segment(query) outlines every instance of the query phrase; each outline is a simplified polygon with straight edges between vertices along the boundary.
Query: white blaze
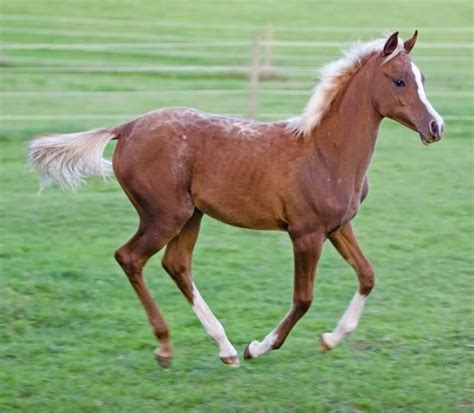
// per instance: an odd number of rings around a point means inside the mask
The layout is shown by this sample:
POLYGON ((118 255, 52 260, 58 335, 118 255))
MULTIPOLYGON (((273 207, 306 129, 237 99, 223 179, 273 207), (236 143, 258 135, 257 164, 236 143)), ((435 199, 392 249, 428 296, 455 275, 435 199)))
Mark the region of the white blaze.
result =
POLYGON ((439 130, 442 131, 444 127, 444 123, 443 120, 436 110, 433 107, 429 101, 425 93, 424 88, 422 81, 422 76, 420 71, 416 65, 411 61, 411 66, 415 79, 417 86, 418 93, 421 101, 425 106, 427 110, 434 118, 437 124, 439 130))

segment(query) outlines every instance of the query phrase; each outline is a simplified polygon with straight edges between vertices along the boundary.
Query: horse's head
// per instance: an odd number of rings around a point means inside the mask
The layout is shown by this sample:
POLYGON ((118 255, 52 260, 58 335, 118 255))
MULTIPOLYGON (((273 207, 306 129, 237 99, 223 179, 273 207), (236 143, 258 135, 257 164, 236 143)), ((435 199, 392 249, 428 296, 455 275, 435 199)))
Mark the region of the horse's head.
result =
POLYGON ((379 56, 372 84, 374 88, 373 93, 375 106, 381 115, 393 119, 418 132, 424 144, 430 144, 441 139, 444 128, 444 121, 432 106, 425 94, 424 87, 424 77, 418 68, 408 55, 415 44, 417 37, 416 30, 414 36, 403 43, 399 42, 398 32, 391 35, 386 42, 379 56))

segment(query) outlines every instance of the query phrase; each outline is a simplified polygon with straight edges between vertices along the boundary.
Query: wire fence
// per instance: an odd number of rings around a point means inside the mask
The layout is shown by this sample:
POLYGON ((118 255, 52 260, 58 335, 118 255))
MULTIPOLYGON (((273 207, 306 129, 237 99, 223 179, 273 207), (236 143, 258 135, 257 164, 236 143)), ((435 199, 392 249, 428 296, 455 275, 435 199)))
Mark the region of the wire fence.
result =
MULTIPOLYGON (((12 77, 25 75, 42 76, 48 73, 65 75, 84 74, 172 74, 218 76, 234 75, 250 79, 249 86, 239 89, 136 90, 92 91, 49 90, 37 91, 0 91, 0 99, 69 98, 79 99, 83 98, 96 99, 107 97, 151 96, 172 97, 181 94, 191 94, 195 96, 214 96, 223 95, 248 97, 248 117, 257 117, 257 99, 262 93, 269 96, 309 96, 311 90, 267 89, 262 86, 262 80, 286 80, 289 87, 309 87, 318 76, 313 67, 303 65, 332 61, 336 55, 337 50, 348 45, 347 41, 297 40, 275 39, 275 32, 288 34, 309 33, 347 35, 355 32, 364 33, 380 33, 380 29, 367 27, 315 27, 265 26, 261 31, 263 35, 250 37, 257 27, 250 25, 237 25, 203 24, 191 22, 156 22, 149 20, 132 20, 21 15, 1 15, 2 34, 32 35, 40 37, 54 37, 55 42, 0 42, 0 64, 2 74, 12 77), (196 29, 200 35, 194 36, 185 34, 122 32, 115 30, 122 24, 151 29, 178 28, 196 29), (141 64, 125 65, 107 58, 114 55, 137 56, 141 64), (229 29, 241 34, 241 38, 216 40, 216 34, 209 32, 229 29), (158 64, 143 63, 140 59, 162 57, 172 61, 158 64), (69 30, 69 24, 86 24, 97 29, 69 30), (111 39, 115 42, 84 42, 84 38, 111 39), (33 27, 45 23, 56 25, 60 28, 33 27), (17 27, 18 22, 32 23, 27 27, 17 27), (54 53, 67 52, 67 56, 54 57, 54 53), (251 61, 251 50, 257 50, 257 55, 251 61), (102 60, 95 59, 98 54, 102 60)), ((430 65, 424 71, 446 81, 448 89, 429 92, 431 96, 462 100, 474 98, 471 87, 466 90, 452 90, 449 85, 454 81, 473 81, 473 42, 452 42, 450 35, 473 33, 473 27, 427 27, 419 30, 426 32, 446 33, 447 40, 442 42, 418 42, 417 47, 422 53, 416 60, 430 65)), ((130 115, 105 114, 45 115, 16 115, 1 114, 0 120, 4 122, 15 121, 27 121, 122 118, 130 115)), ((472 121, 472 114, 446 115, 447 120, 472 121)), ((259 118, 281 117, 286 114, 270 113, 258 113, 259 118)))
MULTIPOLYGON (((102 25, 120 25, 146 27, 197 28, 197 29, 222 30, 244 31, 245 32, 258 30, 262 27, 256 24, 230 24, 204 23, 185 21, 161 21, 141 19, 130 19, 77 17, 65 16, 33 15, 15 14, 5 14, 0 16, 0 21, 27 22, 31 22, 57 24, 67 24, 74 23, 79 24, 102 25)), ((357 33, 361 32, 378 33, 381 31, 381 27, 353 26, 295 26, 277 25, 278 29, 286 32, 307 33, 323 32, 324 33, 332 32, 357 33)), ((436 25, 432 27, 418 27, 419 32, 454 33, 473 33, 474 30, 472 26, 462 27, 444 27, 436 25)), ((412 31, 413 27, 397 27, 402 31, 412 31)), ((387 31, 387 27, 382 31, 387 31)))
MULTIPOLYGON (((31 115, 0 115, 0 121, 14 122, 21 121, 33 122, 42 121, 63 121, 86 120, 109 120, 109 119, 126 121, 143 115, 143 113, 135 114, 117 114, 67 114, 31 115)), ((258 116, 261 119, 270 119, 274 120, 279 119, 287 119, 295 116, 295 113, 259 113, 258 116)), ((449 121, 465 121, 470 122, 474 121, 474 116, 466 115, 446 115, 442 118, 449 121)), ((241 112, 235 113, 223 113, 220 115, 229 116, 245 116, 245 113, 241 112)))
MULTIPOLYGON (((176 89, 160 89, 156 90, 130 90, 126 91, 122 90, 108 91, 11 91, 0 91, 0 98, 51 98, 74 97, 82 98, 117 97, 122 96, 126 97, 141 96, 170 96, 189 95, 189 94, 206 96, 207 95, 240 95, 244 96, 248 94, 248 90, 240 89, 184 89, 180 90, 176 89)), ((311 91, 306 91, 286 89, 262 89, 261 90, 265 95, 272 96, 309 96, 311 91)), ((436 97, 443 97, 457 99, 471 98, 474 95, 470 92, 462 91, 432 91, 429 96, 436 97)))

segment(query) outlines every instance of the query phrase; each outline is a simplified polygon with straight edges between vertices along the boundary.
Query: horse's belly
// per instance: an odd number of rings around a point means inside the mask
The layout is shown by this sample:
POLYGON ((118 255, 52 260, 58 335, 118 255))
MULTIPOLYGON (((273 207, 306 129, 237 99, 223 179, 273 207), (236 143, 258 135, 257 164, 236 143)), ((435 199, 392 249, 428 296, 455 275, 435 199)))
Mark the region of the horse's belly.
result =
POLYGON ((270 207, 266 208, 256 203, 246 199, 214 200, 200 198, 199 196, 194 199, 195 206, 204 213, 222 222, 238 227, 263 230, 272 230, 285 229, 285 224, 284 220, 275 215, 270 207))

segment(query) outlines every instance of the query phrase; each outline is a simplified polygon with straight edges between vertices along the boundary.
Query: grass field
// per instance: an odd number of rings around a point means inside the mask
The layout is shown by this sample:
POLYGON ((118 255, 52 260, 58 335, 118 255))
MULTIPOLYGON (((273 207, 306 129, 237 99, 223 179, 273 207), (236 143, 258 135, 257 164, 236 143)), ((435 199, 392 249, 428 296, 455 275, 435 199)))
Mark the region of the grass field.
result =
MULTIPOLYGON (((59 412, 465 412, 474 410, 472 369, 473 335, 473 59, 472 3, 468 1, 437 2, 400 0, 383 5, 369 0, 336 2, 284 1, 189 2, 179 1, 4 0, 1 5, 0 104, 1 211, 0 334, 0 411, 59 412), (134 211, 115 181, 104 183, 92 180, 78 194, 51 190, 38 197, 37 179, 25 167, 25 142, 32 136, 52 131, 69 132, 118 123, 138 113, 165 106, 186 105, 217 113, 246 113, 248 81, 240 72, 172 71, 171 67, 242 66, 249 65, 251 32, 272 23, 275 41, 348 43, 400 29, 403 38, 420 28, 419 46, 412 55, 426 75, 427 96, 447 120, 445 140, 426 149, 414 133, 388 120, 383 123, 370 175, 371 192, 354 224, 360 241, 376 269, 376 284, 357 332, 328 355, 317 352, 319 334, 332 329, 356 289, 355 275, 328 244, 318 267, 314 305, 280 350, 231 370, 219 361, 217 352, 178 290, 159 265, 159 256, 152 259, 146 269, 147 280, 171 328, 175 356, 172 368, 164 371, 156 366, 152 354, 155 344, 142 309, 111 253, 134 232, 137 221, 134 211), (60 48, 33 48, 32 44, 65 45, 60 48), (235 45, 204 45, 216 41, 236 41, 235 45), (154 66, 170 67, 168 71, 152 71, 154 66)), ((287 311, 291 298, 292 262, 290 242, 284 233, 244 231, 205 218, 194 260, 194 279, 240 353, 251 339, 261 339, 287 311)), ((337 46, 272 48, 275 68, 301 68, 293 74, 275 76, 262 82, 259 98, 259 118, 267 120, 299 112, 310 93, 314 75, 308 70, 339 56, 337 46)))

